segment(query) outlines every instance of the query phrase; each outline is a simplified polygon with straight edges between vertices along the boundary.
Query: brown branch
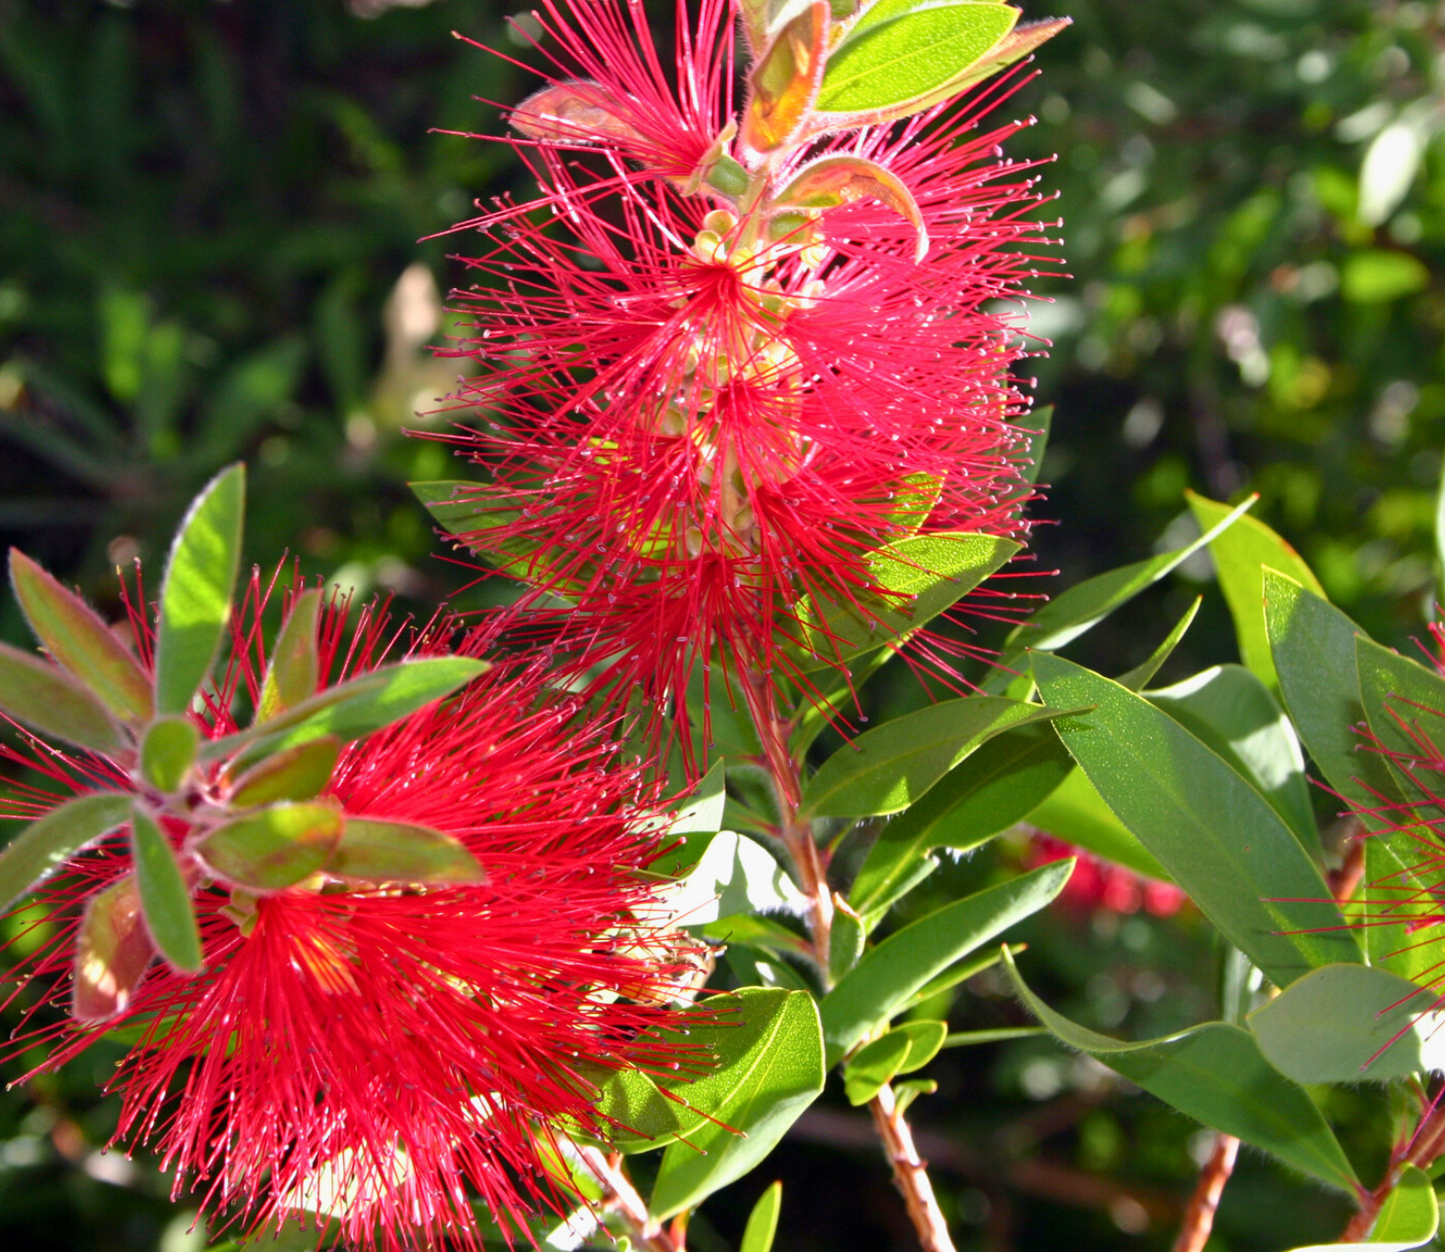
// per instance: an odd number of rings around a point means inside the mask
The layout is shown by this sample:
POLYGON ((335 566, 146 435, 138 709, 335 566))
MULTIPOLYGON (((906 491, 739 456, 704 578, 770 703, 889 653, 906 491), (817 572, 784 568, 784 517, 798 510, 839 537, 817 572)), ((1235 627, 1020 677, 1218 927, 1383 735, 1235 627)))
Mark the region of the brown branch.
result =
POLYGON ((1173 1252, 1202 1252, 1209 1239, 1224 1188, 1234 1168, 1240 1141, 1236 1137, 1220 1133, 1216 1137, 1213 1150, 1201 1173, 1194 1192, 1186 1208, 1179 1233, 1173 1246, 1173 1252))
POLYGON ((892 1168, 895 1183, 903 1195, 908 1212, 924 1252, 954 1252, 954 1246, 926 1170, 926 1163, 919 1157, 910 1128, 898 1107, 890 1084, 885 1083, 869 1104, 874 1123, 892 1168))

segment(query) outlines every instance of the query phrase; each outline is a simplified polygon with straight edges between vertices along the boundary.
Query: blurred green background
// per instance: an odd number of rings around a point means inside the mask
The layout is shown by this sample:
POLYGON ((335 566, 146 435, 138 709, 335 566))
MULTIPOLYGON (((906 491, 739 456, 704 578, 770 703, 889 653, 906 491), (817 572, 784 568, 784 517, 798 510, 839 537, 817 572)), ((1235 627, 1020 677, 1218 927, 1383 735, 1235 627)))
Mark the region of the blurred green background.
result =
MULTIPOLYGON (((429 238, 470 214, 473 201, 524 184, 504 145, 437 131, 497 132, 498 107, 529 89, 522 73, 452 37, 454 31, 513 52, 501 5, 483 0, 0 0, 0 534, 113 608, 115 564, 157 559, 186 501, 218 466, 242 456, 252 465, 248 557, 269 564, 289 550, 305 569, 424 611, 465 585, 404 483, 455 472, 444 446, 400 434, 454 384, 454 366, 424 351, 445 331, 441 300, 467 236, 429 238)), ((1060 192, 1071 280, 1045 284, 1033 328, 1055 342, 1049 356, 1024 362, 1040 401, 1057 405, 1036 549, 1058 587, 1193 535, 1180 495, 1187 485, 1219 498, 1260 491, 1259 514, 1299 546, 1335 600, 1381 639, 1400 644, 1419 632, 1438 588, 1432 535, 1445 409, 1445 4, 1409 0, 1056 0, 1028 16, 1071 14, 1076 25, 1040 52, 1041 73, 1004 108, 1039 117, 1012 155, 1060 157, 1043 175, 1060 192)), ((1044 1040, 945 1052, 933 1068, 941 1090, 913 1107, 962 1249, 1165 1249, 1209 1138, 1181 1118, 1044 1040)), ((101 1154, 115 1109, 92 1093, 115 1059, 99 1051, 70 1071, 0 1095, 0 1241, 8 1248, 191 1252, 205 1243, 151 1161, 101 1154)), ((1212 1013, 1216 956, 1201 922, 1078 905, 1029 925, 1028 977, 1051 1003, 1097 1029, 1149 1037, 1212 1013)), ((706 1203, 689 1236, 697 1252, 735 1247, 751 1201, 775 1175, 785 1179, 781 1250, 908 1249, 912 1235, 863 1116, 831 1089, 762 1171, 706 1203)), ((1227 1191, 1212 1249, 1266 1252, 1337 1233, 1340 1202, 1247 1155, 1227 1191)), ((1075 654, 1109 673, 1142 659, 1210 571, 1192 561, 1177 579, 1098 628, 1075 654)), ((914 911, 1010 870, 1027 852, 1009 843, 945 870, 908 901, 914 911)), ((999 979, 983 974, 951 1003, 955 1030, 1022 1022, 999 979)), ((1214 593, 1168 673, 1232 658, 1225 609, 1214 593)), ((1362 1143, 1387 1111, 1364 1089, 1331 1110, 1362 1143)), ((887 705, 917 699, 900 676, 871 697, 887 705)), ((0 637, 23 640, 10 598, 0 606, 0 637)))

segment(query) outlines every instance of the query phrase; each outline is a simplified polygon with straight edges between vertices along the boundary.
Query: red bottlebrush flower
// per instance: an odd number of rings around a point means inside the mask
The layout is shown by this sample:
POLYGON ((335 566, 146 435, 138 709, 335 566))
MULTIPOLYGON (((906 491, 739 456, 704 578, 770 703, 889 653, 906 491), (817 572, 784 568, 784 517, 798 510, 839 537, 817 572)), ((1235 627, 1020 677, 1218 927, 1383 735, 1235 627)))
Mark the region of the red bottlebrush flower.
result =
POLYGON ((1144 877, 1122 866, 1099 859, 1087 851, 1043 833, 1037 833, 1032 838, 1026 860, 1030 868, 1070 858, 1077 858, 1075 868, 1058 898, 1062 906, 1086 913, 1099 911, 1123 914, 1138 913, 1141 908, 1152 916, 1168 917, 1178 913, 1189 897, 1175 885, 1144 877))
POLYGON ((598 689, 626 699, 637 687, 666 700, 720 659, 751 702, 781 676, 819 699, 804 653, 843 670, 846 648, 809 618, 845 610, 872 625, 909 598, 883 585, 869 555, 906 536, 970 532, 1024 538, 1020 416, 1027 407, 1009 370, 1022 353, 1019 318, 997 309, 1041 265, 1042 227, 1022 216, 1041 200, 998 146, 1023 123, 978 131, 988 100, 961 111, 939 105, 895 127, 863 127, 768 156, 730 155, 732 41, 714 3, 680 41, 677 96, 668 96, 653 72, 646 46, 640 11, 603 0, 545 12, 557 67, 575 65, 590 81, 569 87, 558 77, 520 122, 527 137, 511 141, 537 177, 543 196, 524 206, 503 205, 475 222, 496 244, 469 264, 479 283, 456 297, 479 329, 455 353, 479 360, 487 372, 463 387, 458 400, 492 415, 477 432, 455 437, 492 478, 457 499, 475 506, 481 528, 458 536, 530 586, 516 611, 549 625, 598 689), (679 146, 657 157, 630 135, 633 130, 665 146, 669 125, 679 146), (590 139, 606 170, 589 172, 577 152, 590 139), (554 620, 546 608, 555 593, 573 606, 554 620), (613 125, 601 101, 626 101, 613 125))
MULTIPOLYGON (((699 1058, 657 1033, 677 1012, 666 1008, 693 974, 676 936, 639 921, 654 893, 635 872, 659 851, 652 791, 616 761, 604 727, 581 716, 576 698, 546 693, 535 670, 498 668, 463 689, 345 747, 320 797, 349 823, 397 823, 441 833, 475 857, 485 877, 466 883, 369 881, 326 870, 273 893, 229 892, 217 881, 194 887, 205 969, 195 976, 152 962, 121 1015, 98 1024, 46 1025, 44 1006, 69 1004, 80 907, 131 871, 126 841, 111 836, 42 885, 29 908, 53 929, 53 937, 17 969, 11 1000, 36 989, 16 1051, 47 1044, 46 1068, 62 1063, 120 1025, 140 1034, 109 1085, 123 1096, 117 1141, 152 1146, 207 1205, 259 1232, 308 1210, 365 1247, 483 1246, 472 1204, 479 1199, 509 1238, 527 1236, 528 1214, 567 1203, 542 1163, 560 1135, 608 1136, 609 1125, 594 1109, 599 1074, 630 1068, 661 1074, 694 1067, 699 1058)), ((228 711, 238 685, 257 701, 266 664, 258 623, 265 596, 254 578, 211 713, 195 721, 208 740, 235 730, 228 711)), ((346 646, 344 610, 332 605, 319 622, 321 673, 363 674, 377 665, 395 643, 379 613, 369 611, 346 646)), ((133 788, 128 768, 100 757, 58 755, 34 741, 32 753, 7 752, 70 793, 133 788)), ((70 796, 24 786, 0 801, 4 816, 34 819, 70 796)), ((199 809, 226 802, 230 782, 218 768, 194 780, 199 809)), ((434 652, 444 630, 432 628, 413 643, 412 654, 434 652)), ((185 822, 163 819, 173 843, 185 847, 185 822)), ((143 624, 138 654, 151 653, 143 624)))

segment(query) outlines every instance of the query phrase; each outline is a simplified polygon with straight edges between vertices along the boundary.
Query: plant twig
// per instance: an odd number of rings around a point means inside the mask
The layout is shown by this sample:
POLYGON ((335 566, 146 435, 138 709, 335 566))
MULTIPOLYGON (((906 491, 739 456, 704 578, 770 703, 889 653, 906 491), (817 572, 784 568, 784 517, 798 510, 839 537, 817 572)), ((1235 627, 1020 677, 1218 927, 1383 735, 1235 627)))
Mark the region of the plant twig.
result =
POLYGON ((919 1157, 910 1128, 898 1107, 890 1084, 885 1083, 869 1104, 873 1120, 892 1167, 895 1182, 903 1195, 908 1212, 924 1252, 955 1252, 953 1243, 926 1170, 926 1163, 919 1157))
POLYGON ((1212 1154, 1202 1170, 1194 1192, 1186 1208, 1179 1233, 1173 1246, 1173 1252, 1202 1252, 1210 1236, 1224 1188, 1234 1168, 1240 1141, 1236 1137, 1220 1133, 1216 1137, 1212 1154))
POLYGON ((634 1187, 622 1166, 620 1155, 604 1153, 595 1146, 578 1147, 583 1159, 605 1192, 596 1207, 600 1212, 616 1212, 623 1220, 634 1245, 652 1252, 685 1252, 684 1245, 660 1222, 650 1214, 646 1203, 634 1187))

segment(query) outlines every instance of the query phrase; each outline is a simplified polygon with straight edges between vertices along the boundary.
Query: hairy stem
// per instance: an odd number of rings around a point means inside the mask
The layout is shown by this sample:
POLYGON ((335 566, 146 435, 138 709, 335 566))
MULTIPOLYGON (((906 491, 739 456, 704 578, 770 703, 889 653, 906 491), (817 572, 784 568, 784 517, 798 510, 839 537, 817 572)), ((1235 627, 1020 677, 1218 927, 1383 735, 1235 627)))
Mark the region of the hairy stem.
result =
POLYGON ((1216 1135, 1214 1148, 1208 1161, 1203 1168, 1194 1192, 1185 1211, 1180 1230, 1173 1247, 1173 1252, 1202 1252, 1209 1239, 1224 1188, 1233 1170, 1240 1142, 1236 1137, 1220 1133, 1216 1135))
POLYGON ((897 1104, 891 1085, 886 1082, 869 1104, 874 1123, 893 1170, 895 1181, 903 1195, 909 1216, 918 1235, 923 1252, 954 1252, 954 1246, 926 1170, 926 1163, 919 1157, 910 1128, 897 1104))

